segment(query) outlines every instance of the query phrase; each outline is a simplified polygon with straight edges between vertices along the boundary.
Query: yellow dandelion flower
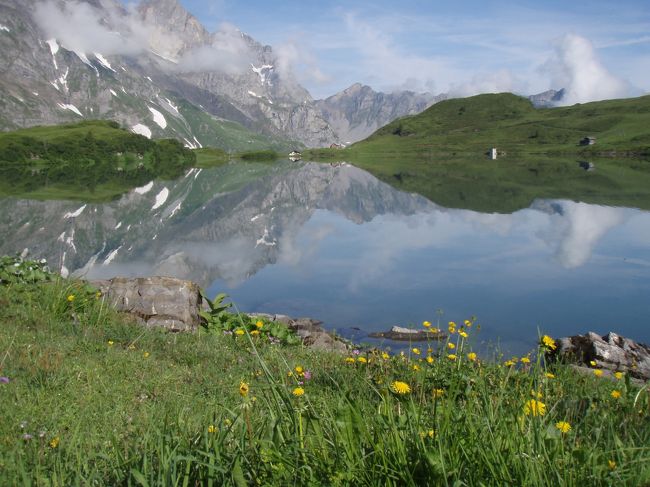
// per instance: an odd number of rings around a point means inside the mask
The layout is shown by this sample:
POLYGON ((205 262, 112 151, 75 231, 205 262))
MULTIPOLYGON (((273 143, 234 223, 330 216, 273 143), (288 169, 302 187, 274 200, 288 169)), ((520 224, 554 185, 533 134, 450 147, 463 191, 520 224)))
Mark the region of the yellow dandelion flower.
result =
POLYGON ((294 369, 296 373, 301 374, 303 374, 304 370, 301 366, 296 366, 294 369))
POLYGON ((418 371, 420 370, 420 366, 416 364, 415 363, 412 367, 414 371, 418 371))
POLYGON ((245 333, 245 331, 241 328, 237 328, 239 329, 235 330, 235 334, 239 336, 244 335, 245 333))
POLYGON ((248 395, 249 391, 249 384, 243 381, 241 381, 239 387, 239 392, 242 397, 246 397, 248 395))
POLYGON ((443 396, 444 394, 444 389, 443 389, 438 388, 433 390, 433 394, 434 398, 439 398, 443 396))
POLYGON ((217 430, 217 429, 213 424, 209 425, 207 431, 211 434, 215 433, 217 430))
POLYGON ((619 380, 623 378, 624 376, 623 372, 615 372, 614 374, 615 378, 619 380))
POLYGON ((594 367, 598 366, 597 365, 596 361, 592 360, 589 362, 590 366, 594 367))
POLYGON ((564 434, 569 432, 571 429, 571 424, 565 421, 560 421, 555 424, 555 426, 560 432, 564 434))
POLYGON ((521 360, 521 362, 525 364, 529 364, 531 361, 529 357, 522 357, 521 360))
POLYGON ((427 431, 427 435, 429 438, 433 438, 433 437, 435 433, 433 429, 431 429, 427 431))
POLYGON ((465 331, 461 330, 460 329, 459 334, 460 336, 464 338, 468 338, 468 334, 465 331))
POLYGON ((541 399, 543 397, 543 393, 540 391, 531 390, 531 396, 537 398, 537 399, 541 399))
POLYGON ((255 324, 255 326, 259 329, 263 328, 264 324, 261 320, 258 320, 255 324))
POLYGON ((57 448, 60 442, 58 435, 51 440, 49 444, 52 449, 57 448))
POLYGON ((511 367, 515 365, 515 362, 511 361, 513 360, 509 360, 505 362, 504 361, 504 365, 508 367, 511 367))
POLYGON ((471 352, 467 354, 467 357, 470 361, 474 361, 473 362, 477 360, 477 354, 473 352, 471 352))
POLYGON ((603 373, 602 369, 594 369, 593 372, 596 377, 600 377, 604 374, 603 373))
POLYGON ((348 363, 354 363, 356 362, 355 358, 351 357, 346 357, 345 362, 348 363))
POLYGON ((532 400, 527 401, 524 406, 523 411, 525 415, 540 416, 544 416, 546 413, 546 405, 542 402, 534 399, 530 399, 532 400))
POLYGON ((426 361, 428 362, 426 363, 432 364, 434 362, 434 358, 431 356, 427 356, 426 361))
POLYGON ((455 361, 457 359, 457 355, 455 354, 448 354, 447 357, 449 360, 455 361))
POLYGON ((614 470, 615 469, 617 465, 615 461, 610 459, 609 461, 608 459, 608 466, 610 470, 614 470))
POLYGON ((364 357, 358 357, 357 360, 358 362, 363 363, 367 363, 367 359, 364 357))
POLYGON ((455 333, 456 327, 456 323, 452 321, 451 320, 448 324, 448 330, 451 334, 455 333))
POLYGON ((621 397, 621 392, 617 390, 613 390, 611 393, 611 397, 615 399, 617 399, 621 397))
POLYGON ((421 352, 419 348, 412 348, 412 353, 416 355, 420 355, 421 352))
POLYGON ((551 379, 555 378, 555 375, 551 373, 547 372, 546 374, 545 372, 545 377, 551 379))
POLYGON ((251 336, 256 336, 260 335, 260 331, 256 329, 254 331, 253 329, 250 333, 251 336))
POLYGON ((73 302, 75 299, 75 295, 73 294, 71 294, 67 296, 67 301, 69 302, 73 302))
POLYGON ((424 321, 423 324, 423 326, 427 328, 431 327, 431 323, 427 321, 424 321))
POLYGON ((114 343, 112 340, 108 340, 108 346, 112 346, 114 343))
POLYGON ((299 397, 305 394, 305 390, 301 387, 297 387, 293 389, 292 394, 297 397, 299 397))
POLYGON ((542 345, 546 347, 546 348, 550 350, 554 350, 558 347, 557 346, 554 339, 547 335, 544 335, 541 340, 542 345))
POLYGON ((382 353, 382 357, 384 360, 388 360, 390 359, 390 355, 388 353, 384 352, 382 353))
POLYGON ((143 353, 143 357, 146 358, 148 358, 150 355, 150 353, 146 351, 143 353))
POLYGON ((447 345, 448 348, 452 350, 456 348, 456 345, 454 343, 450 342, 448 342, 447 345))
POLYGON ((398 394, 402 395, 407 394, 411 392, 411 388, 410 387, 406 382, 398 381, 393 381, 390 386, 393 391, 398 394))

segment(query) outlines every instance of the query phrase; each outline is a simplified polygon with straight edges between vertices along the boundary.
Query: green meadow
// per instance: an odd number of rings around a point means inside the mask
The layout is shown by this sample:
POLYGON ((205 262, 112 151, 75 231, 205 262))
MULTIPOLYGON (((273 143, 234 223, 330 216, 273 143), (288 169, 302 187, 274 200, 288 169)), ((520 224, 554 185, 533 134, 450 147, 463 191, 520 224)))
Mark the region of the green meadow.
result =
POLYGON ((480 336, 480 320, 471 319, 440 323, 435 312, 423 328, 442 328, 449 333, 448 341, 414 344, 404 353, 351 348, 347 355, 315 350, 274 339, 269 322, 250 320, 216 302, 208 326, 192 334, 176 334, 140 327, 107 308, 102 295, 82 283, 50 275, 42 264, 4 258, 0 272, 0 414, 0 484, 5 485, 308 485, 646 485, 650 480, 650 397, 647 386, 637 387, 626 374, 606 379, 596 368, 591 375, 576 374, 569 366, 545 364, 543 351, 556 345, 552 337, 546 337, 528 355, 517 357, 479 357, 471 349, 480 336))

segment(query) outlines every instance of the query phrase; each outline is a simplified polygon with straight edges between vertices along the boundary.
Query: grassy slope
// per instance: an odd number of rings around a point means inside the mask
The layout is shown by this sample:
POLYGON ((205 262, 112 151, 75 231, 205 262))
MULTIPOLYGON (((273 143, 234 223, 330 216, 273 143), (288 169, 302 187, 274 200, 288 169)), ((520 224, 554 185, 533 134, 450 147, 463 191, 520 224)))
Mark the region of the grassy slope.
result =
POLYGON ((256 482, 266 485, 441 485, 459 482, 469 485, 641 485, 650 481, 650 400, 647 391, 640 393, 629 383, 576 375, 562 366, 549 370, 536 363, 510 367, 468 361, 465 354, 474 338, 474 327, 467 342, 453 334, 457 361, 448 360, 445 350, 433 351, 433 364, 421 359, 427 355, 426 343, 420 352, 391 358, 362 354, 370 363, 297 347, 278 347, 247 336, 170 334, 126 324, 103 306, 102 301, 70 281, 49 284, 0 286, 0 374, 10 380, 1 384, 0 421, 0 481, 5 485, 30 483, 115 485, 119 484, 162 485, 186 481, 190 485, 243 485, 256 482), (531 390, 540 392, 547 413, 542 416, 525 415, 524 406, 532 399, 531 390), (312 378, 303 385, 304 396, 294 397, 296 365, 312 371, 312 378), (400 396, 390 392, 389 384, 396 380, 410 384, 411 393, 400 396), (562 435, 554 424, 562 420, 571 424, 571 430, 562 435), (248 383, 251 391, 243 398, 239 393, 240 380, 248 383), (619 399, 611 397, 613 389, 623 393, 619 399))
POLYGON ((343 150, 322 149, 307 152, 305 157, 320 160, 348 160, 401 190, 416 192, 441 205, 483 211, 511 212, 528 206, 536 198, 563 198, 601 204, 629 206, 650 209, 650 161, 623 156, 634 154, 650 154, 650 96, 633 99, 605 101, 570 107, 537 110, 525 99, 509 94, 499 94, 444 101, 433 106, 421 114, 392 122, 365 140, 343 150), (489 161, 484 154, 493 145, 506 153, 496 161, 489 161), (584 136, 597 136, 597 142, 593 147, 579 147, 577 142, 584 136), (578 161, 585 159, 596 164, 596 171, 586 172, 578 166, 578 161), (613 153, 616 157, 602 158, 613 153))

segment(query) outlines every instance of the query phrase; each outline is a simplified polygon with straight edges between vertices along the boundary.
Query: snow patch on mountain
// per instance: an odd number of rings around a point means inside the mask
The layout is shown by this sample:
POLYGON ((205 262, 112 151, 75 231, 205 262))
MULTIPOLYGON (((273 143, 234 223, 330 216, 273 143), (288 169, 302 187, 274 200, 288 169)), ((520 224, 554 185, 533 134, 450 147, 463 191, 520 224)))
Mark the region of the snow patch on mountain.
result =
POLYGON ((111 66, 104 56, 100 53, 95 52, 94 55, 101 65, 110 70, 114 72, 116 72, 111 66))
POLYGON ((84 204, 84 205, 77 209, 76 211, 72 212, 68 212, 64 214, 63 219, 75 218, 81 215, 81 214, 85 209, 87 205, 84 204))
POLYGON ((169 195, 169 190, 166 186, 156 195, 155 200, 155 202, 151 209, 152 211, 157 209, 161 207, 166 201, 169 195))
POLYGON ((153 185, 153 181, 151 181, 145 185, 140 187, 135 187, 134 192, 138 194, 143 195, 147 193, 152 189, 153 185))
POLYGON ((102 265, 107 265, 111 263, 117 255, 122 246, 119 246, 119 247, 111 252, 104 261, 102 265))
POLYGON ((152 133, 149 127, 143 124, 137 124, 133 126, 132 125, 131 130, 132 132, 137 134, 142 135, 150 139, 152 135, 152 133))
POLYGON ((3 31, 10 32, 10 30, 6 25, 2 24, 0 24, 0 31, 3 31))
POLYGON ((117 93, 114 90, 110 89, 109 88, 109 92, 112 93, 110 94, 116 97, 118 97, 117 93))
POLYGON ((167 125, 167 122, 163 114, 157 110, 151 107, 148 107, 148 108, 152 114, 154 122, 158 125, 163 129, 165 129, 167 125))
POLYGON ((274 69, 274 65, 263 65, 260 67, 255 67, 252 63, 251 65, 252 71, 258 74, 261 84, 265 84, 269 78, 270 72, 274 69))
POLYGON ((73 112, 82 117, 83 117, 83 115, 75 105, 71 104, 66 104, 58 103, 58 106, 62 109, 73 111, 73 112))

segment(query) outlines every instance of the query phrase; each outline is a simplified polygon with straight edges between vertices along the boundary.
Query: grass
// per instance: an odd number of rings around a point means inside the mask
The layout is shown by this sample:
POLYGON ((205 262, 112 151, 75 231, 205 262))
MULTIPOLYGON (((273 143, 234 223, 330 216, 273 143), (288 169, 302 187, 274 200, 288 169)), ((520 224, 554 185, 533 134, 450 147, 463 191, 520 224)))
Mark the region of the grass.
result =
POLYGON ((384 356, 381 352, 361 351, 345 356, 293 346, 272 345, 261 336, 205 333, 175 334, 142 328, 123 319, 106 307, 102 298, 78 282, 56 279, 52 282, 28 284, 19 281, 0 286, 0 375, 8 379, 0 383, 2 398, 0 402, 0 482, 4 485, 408 485, 643 485, 650 482, 650 400, 647 389, 636 389, 627 378, 615 381, 578 375, 563 365, 547 366, 535 352, 515 364, 474 360, 468 355, 479 325, 470 322, 453 332, 448 343, 423 345, 402 355, 384 356))

